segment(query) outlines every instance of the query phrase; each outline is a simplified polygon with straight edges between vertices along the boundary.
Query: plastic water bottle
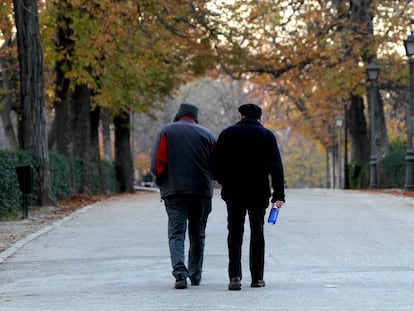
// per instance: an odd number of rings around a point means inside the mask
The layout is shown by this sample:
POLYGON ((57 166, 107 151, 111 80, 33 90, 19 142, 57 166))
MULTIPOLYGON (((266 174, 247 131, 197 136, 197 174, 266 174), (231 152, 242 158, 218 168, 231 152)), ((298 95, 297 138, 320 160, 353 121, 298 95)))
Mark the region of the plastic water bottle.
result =
POLYGON ((268 219, 268 223, 272 225, 276 223, 279 211, 278 208, 274 207, 273 206, 270 210, 269 216, 268 219))

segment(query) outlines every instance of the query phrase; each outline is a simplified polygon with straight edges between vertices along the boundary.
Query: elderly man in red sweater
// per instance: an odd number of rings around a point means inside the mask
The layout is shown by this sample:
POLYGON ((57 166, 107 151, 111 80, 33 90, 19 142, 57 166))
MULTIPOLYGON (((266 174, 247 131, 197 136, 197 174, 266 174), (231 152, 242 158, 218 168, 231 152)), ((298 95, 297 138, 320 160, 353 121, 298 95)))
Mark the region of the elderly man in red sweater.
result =
POLYGON ((182 289, 187 288, 187 277, 189 277, 192 285, 199 285, 201 281, 205 240, 205 232, 208 216, 211 211, 211 201, 213 194, 210 172, 210 155, 216 141, 214 134, 206 128, 198 124, 198 107, 189 103, 182 103, 175 117, 174 122, 165 125, 158 134, 151 156, 151 170, 156 178, 156 183, 160 188, 161 198, 164 200, 168 217, 168 234, 170 255, 176 289, 182 289), (189 242, 188 269, 185 263, 184 245, 188 222, 189 242))

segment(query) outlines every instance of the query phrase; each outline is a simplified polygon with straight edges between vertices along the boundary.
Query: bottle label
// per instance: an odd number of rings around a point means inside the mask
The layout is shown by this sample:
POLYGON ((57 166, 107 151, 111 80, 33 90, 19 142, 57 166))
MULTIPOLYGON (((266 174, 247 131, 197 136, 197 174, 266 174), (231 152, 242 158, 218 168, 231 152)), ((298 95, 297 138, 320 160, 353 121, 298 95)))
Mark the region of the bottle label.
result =
POLYGON ((269 214, 268 221, 269 224, 275 224, 277 220, 278 214, 278 208, 274 207, 272 207, 269 214))

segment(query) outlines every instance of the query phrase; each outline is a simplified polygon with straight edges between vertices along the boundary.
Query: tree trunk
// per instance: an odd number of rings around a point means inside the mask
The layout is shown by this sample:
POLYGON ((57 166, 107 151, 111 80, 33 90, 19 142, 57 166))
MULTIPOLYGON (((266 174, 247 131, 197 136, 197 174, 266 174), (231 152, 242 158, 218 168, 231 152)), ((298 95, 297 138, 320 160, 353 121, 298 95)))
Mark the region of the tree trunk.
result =
MULTIPOLYGON (((71 94, 69 90, 69 80, 64 77, 64 73, 62 67, 65 61, 57 61, 55 68, 56 75, 55 94, 56 99, 54 103, 55 113, 55 117, 51 131, 49 136, 54 138, 55 143, 57 152, 68 157, 71 155, 69 148, 70 142, 71 133, 70 128, 69 102, 71 98, 71 94)), ((53 142, 50 140, 49 148, 53 147, 53 142)))
POLYGON ((90 149, 91 155, 91 162, 94 163, 98 170, 99 178, 99 193, 105 193, 105 181, 100 158, 99 141, 99 130, 100 112, 101 110, 99 106, 96 106, 90 113, 90 133, 91 145, 90 149))
POLYGON ((70 138, 72 134, 70 124, 69 103, 68 105, 69 98, 65 98, 61 103, 55 103, 55 116, 54 125, 53 129, 55 130, 56 142, 56 149, 59 153, 68 157, 72 155, 69 149, 71 141, 70 138))
POLYGON ((377 184, 378 188, 383 188, 386 176, 384 176, 383 167, 383 161, 384 157, 388 154, 389 150, 389 142, 388 138, 386 125, 385 120, 383 102, 381 95, 378 88, 375 90, 377 91, 376 98, 378 99, 376 104, 375 123, 375 135, 376 147, 377 169, 377 184))
POLYGON ((85 85, 79 85, 75 87, 72 101, 71 102, 71 108, 72 142, 72 155, 80 159, 82 167, 81 183, 77 192, 88 194, 92 194, 92 189, 89 188, 91 175, 89 163, 91 162, 91 140, 90 133, 91 129, 90 124, 90 104, 91 90, 85 85))
POLYGON ((367 126, 365 117, 364 113, 364 109, 365 109, 362 97, 358 96, 351 96, 351 104, 349 108, 349 120, 349 131, 352 142, 351 151, 351 159, 357 163, 363 163, 369 161, 369 144, 367 126))
POLYGON ((0 57, 0 70, 2 74, 2 79, 4 94, 5 92, 4 99, 4 106, 1 112, 1 116, 5 135, 8 141, 8 145, 9 145, 11 149, 18 149, 18 143, 16 134, 14 130, 10 114, 12 110, 13 104, 12 88, 11 85, 10 76, 8 68, 7 61, 4 57, 0 57))
POLYGON ((71 133, 70 128, 70 119, 69 110, 71 97, 71 93, 69 90, 70 80, 65 77, 65 71, 69 70, 72 66, 72 59, 74 43, 71 37, 73 32, 71 29, 71 20, 67 17, 65 15, 71 7, 67 2, 68 1, 56 1, 55 5, 58 10, 58 13, 56 18, 58 26, 56 37, 56 50, 60 53, 65 50, 65 57, 56 61, 55 68, 56 79, 55 82, 55 100, 54 104, 55 110, 55 117, 54 128, 56 140, 56 148, 58 152, 68 157, 72 155, 69 149, 71 133))
POLYGON ((112 149, 110 131, 109 108, 102 108, 101 111, 101 124, 102 128, 103 146, 103 157, 108 161, 112 161, 112 149))
POLYGON ((117 174, 117 179, 119 183, 121 193, 122 192, 133 192, 133 178, 134 174, 133 169, 133 164, 131 152, 130 131, 130 116, 128 112, 124 111, 114 118, 115 134, 115 163, 117 174))
POLYGON ((38 24, 37 5, 36 0, 13 0, 14 5, 15 21, 17 32, 18 50, 20 69, 20 87, 22 110, 22 119, 23 131, 22 136, 24 149, 31 151, 38 171, 39 181, 36 188, 38 200, 41 206, 52 203, 50 183, 48 148, 46 132, 46 125, 44 111, 44 87, 43 66, 42 51, 38 24))

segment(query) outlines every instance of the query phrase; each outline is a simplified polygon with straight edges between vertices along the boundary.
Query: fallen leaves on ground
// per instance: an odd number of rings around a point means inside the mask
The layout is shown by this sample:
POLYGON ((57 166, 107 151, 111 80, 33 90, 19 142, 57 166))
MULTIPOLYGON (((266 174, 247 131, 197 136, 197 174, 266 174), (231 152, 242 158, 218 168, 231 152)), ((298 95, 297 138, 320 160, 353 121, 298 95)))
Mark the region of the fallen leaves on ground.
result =
POLYGON ((370 192, 375 192, 388 194, 392 195, 396 195, 410 197, 414 198, 414 191, 410 191, 403 189, 369 189, 367 190, 361 190, 359 191, 370 192))

